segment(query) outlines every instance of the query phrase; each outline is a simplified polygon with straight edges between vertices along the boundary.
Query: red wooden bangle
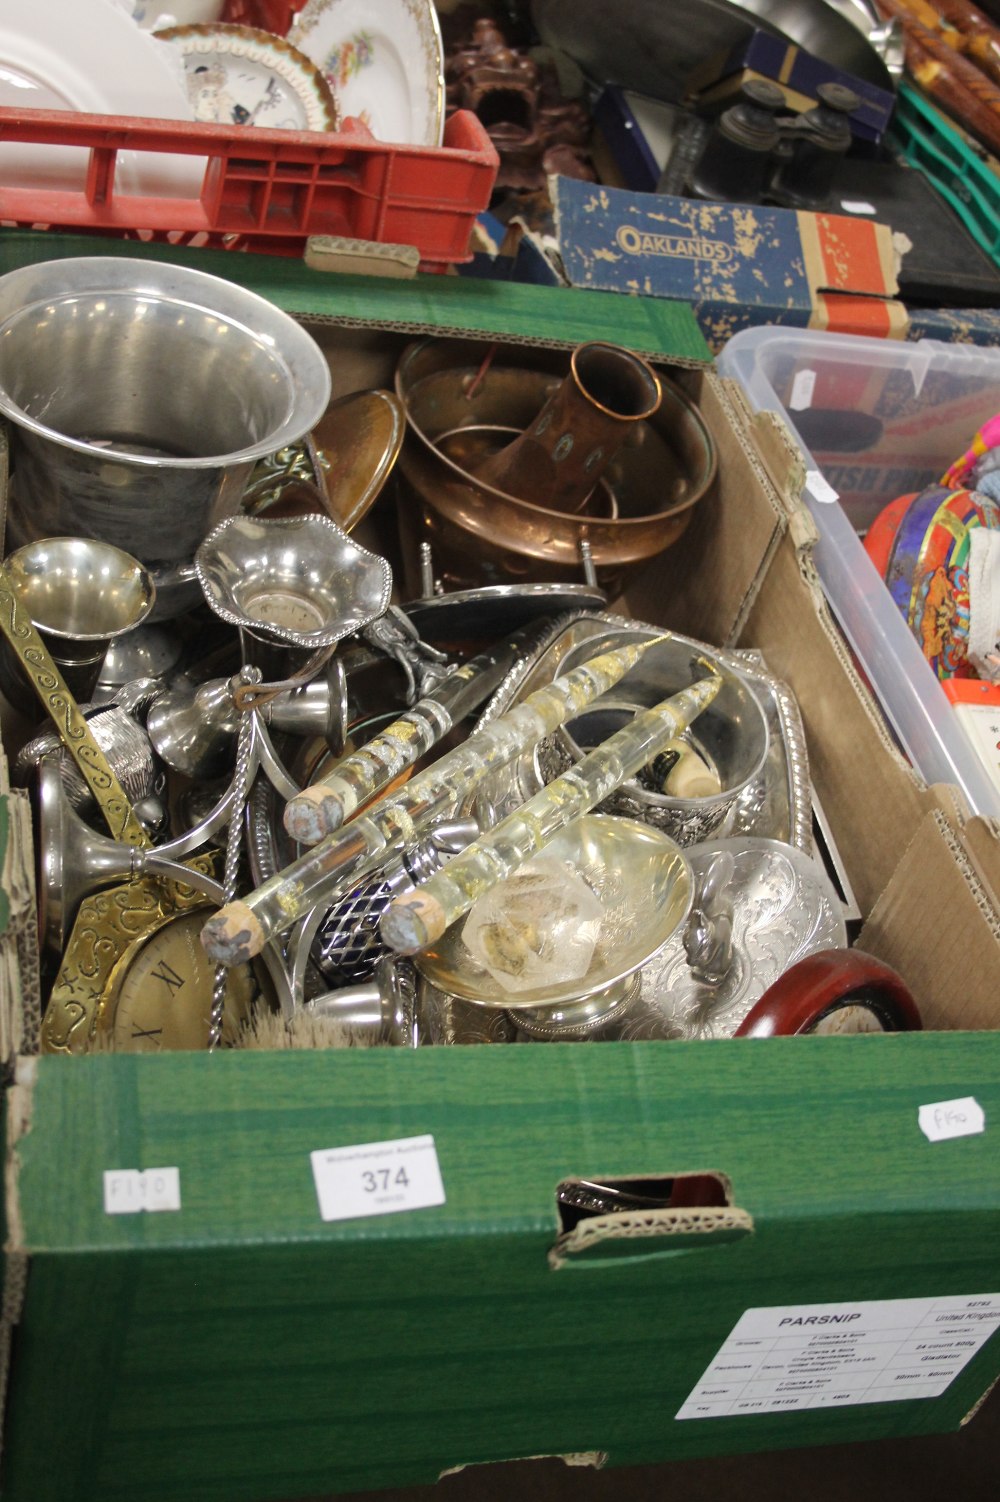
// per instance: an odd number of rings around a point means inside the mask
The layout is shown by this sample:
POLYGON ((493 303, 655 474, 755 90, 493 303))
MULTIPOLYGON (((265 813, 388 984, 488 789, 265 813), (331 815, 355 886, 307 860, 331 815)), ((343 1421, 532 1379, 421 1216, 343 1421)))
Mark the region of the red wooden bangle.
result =
POLYGON ((759 1038, 808 1033, 830 1012, 850 1004, 865 1004, 878 1018, 887 1031, 922 1030, 919 1010, 906 984, 895 970, 872 956, 853 949, 834 948, 808 955, 791 966, 765 991, 733 1036, 759 1038))

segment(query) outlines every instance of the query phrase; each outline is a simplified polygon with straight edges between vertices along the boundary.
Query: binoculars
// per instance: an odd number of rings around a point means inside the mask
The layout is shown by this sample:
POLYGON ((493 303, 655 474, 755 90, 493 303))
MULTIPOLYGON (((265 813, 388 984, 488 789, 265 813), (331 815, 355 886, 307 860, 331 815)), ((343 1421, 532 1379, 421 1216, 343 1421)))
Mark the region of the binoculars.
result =
POLYGON ((714 123, 690 172, 687 196, 714 201, 770 203, 795 209, 821 209, 828 199, 839 162, 852 144, 849 115, 861 106, 858 96, 846 86, 829 82, 818 87, 816 104, 803 114, 788 114, 784 93, 777 85, 762 79, 745 83, 739 100, 723 112, 714 123))

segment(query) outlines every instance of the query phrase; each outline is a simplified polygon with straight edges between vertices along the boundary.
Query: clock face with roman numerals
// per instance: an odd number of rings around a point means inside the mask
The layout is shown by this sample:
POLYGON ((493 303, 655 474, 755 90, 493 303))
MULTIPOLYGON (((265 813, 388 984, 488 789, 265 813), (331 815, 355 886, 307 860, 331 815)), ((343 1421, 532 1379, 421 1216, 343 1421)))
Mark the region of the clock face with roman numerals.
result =
MULTIPOLYGON (((212 909, 200 908, 173 914, 137 944, 119 965, 106 1014, 113 1048, 118 1051, 204 1050, 207 1046, 215 970, 200 942, 200 932, 212 909)), ((250 964, 228 970, 222 1037, 223 1046, 233 1044, 259 993, 256 976, 250 964)))

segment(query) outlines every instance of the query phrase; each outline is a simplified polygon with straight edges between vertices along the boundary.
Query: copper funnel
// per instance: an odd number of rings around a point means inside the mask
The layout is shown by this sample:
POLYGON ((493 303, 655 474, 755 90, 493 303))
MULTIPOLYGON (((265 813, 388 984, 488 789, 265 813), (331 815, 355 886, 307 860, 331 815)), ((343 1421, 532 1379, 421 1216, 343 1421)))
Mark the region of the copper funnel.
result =
POLYGON ((430 541, 438 575, 449 589, 511 582, 581 582, 580 544, 588 543, 600 586, 614 592, 628 575, 673 544, 685 530, 695 505, 715 481, 717 449, 695 403, 668 376, 657 376, 662 398, 653 416, 634 421, 587 502, 587 514, 574 515, 509 494, 484 481, 481 465, 527 430, 566 378, 566 352, 434 338, 408 345, 397 367, 394 387, 407 413, 407 434, 396 470, 400 533, 413 592, 420 593, 414 562, 420 540, 430 541))

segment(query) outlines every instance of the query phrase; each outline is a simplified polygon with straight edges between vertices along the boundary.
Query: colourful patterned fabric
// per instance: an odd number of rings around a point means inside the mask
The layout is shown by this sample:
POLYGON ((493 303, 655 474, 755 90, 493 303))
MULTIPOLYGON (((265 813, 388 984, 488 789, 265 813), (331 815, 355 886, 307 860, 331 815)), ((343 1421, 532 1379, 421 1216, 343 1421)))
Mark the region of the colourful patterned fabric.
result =
POLYGON ((1000 412, 982 426, 976 433, 968 450, 950 466, 943 476, 940 483, 945 487, 954 488, 964 483, 973 471, 981 458, 990 450, 1000 446, 1000 412))

